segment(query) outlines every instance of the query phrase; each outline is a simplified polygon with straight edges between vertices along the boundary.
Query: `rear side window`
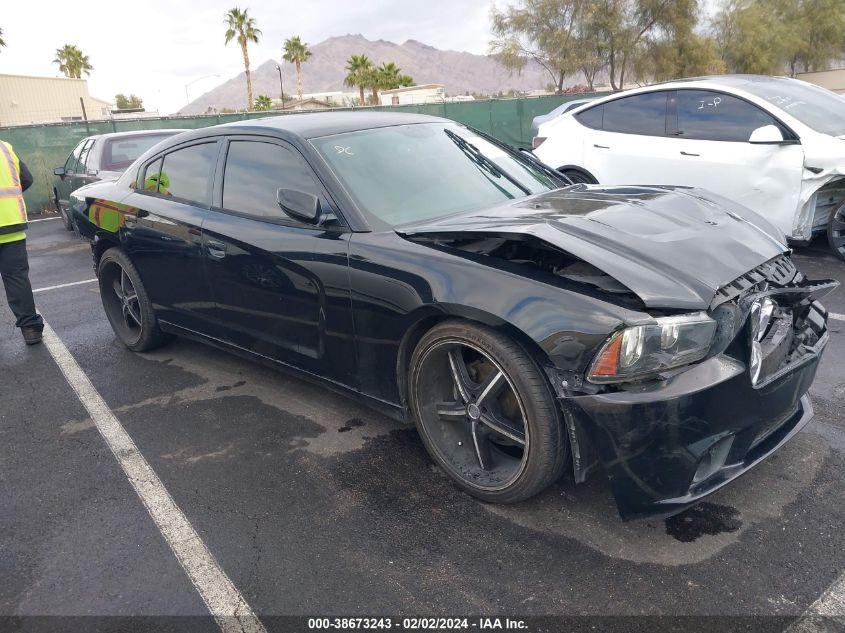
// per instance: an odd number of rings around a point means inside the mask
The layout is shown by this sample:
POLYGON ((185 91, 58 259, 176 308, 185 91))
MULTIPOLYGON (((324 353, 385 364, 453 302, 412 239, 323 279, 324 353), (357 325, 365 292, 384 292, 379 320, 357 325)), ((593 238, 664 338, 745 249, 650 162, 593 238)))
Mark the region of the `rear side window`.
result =
POLYGON ((574 115, 579 122, 587 127, 601 130, 603 126, 603 121, 604 105, 599 105, 574 115))
POLYGON ((277 201, 277 189, 282 188, 293 189, 321 196, 310 167, 298 153, 283 146, 268 142, 234 140, 229 143, 224 174, 222 204, 224 209, 262 219, 287 220, 277 201))
MULTIPOLYGON (((204 205, 209 205, 211 201, 211 178, 217 154, 217 142, 210 142, 191 146, 174 151, 164 156, 157 184, 157 193, 204 205)), ((153 190, 149 185, 154 185, 150 181, 151 174, 149 166, 145 175, 145 189, 149 191, 153 190)))
POLYGON ((665 136, 666 130, 667 96, 668 92, 644 93, 618 99, 604 104, 603 129, 607 131, 650 136, 665 136))
POLYGON ((754 130, 767 125, 779 125, 775 119, 758 107, 734 96, 710 91, 698 90, 678 90, 677 95, 678 135, 683 138, 718 141, 747 142, 754 130))
POLYGON ((107 139, 104 146, 101 161, 101 169, 108 171, 122 171, 126 169, 142 154, 159 142, 173 134, 162 134, 160 135, 143 135, 124 137, 118 137, 107 139))
POLYGON ((142 186, 138 187, 143 190, 153 192, 158 192, 161 169, 163 159, 159 158, 148 165, 141 179, 142 186))

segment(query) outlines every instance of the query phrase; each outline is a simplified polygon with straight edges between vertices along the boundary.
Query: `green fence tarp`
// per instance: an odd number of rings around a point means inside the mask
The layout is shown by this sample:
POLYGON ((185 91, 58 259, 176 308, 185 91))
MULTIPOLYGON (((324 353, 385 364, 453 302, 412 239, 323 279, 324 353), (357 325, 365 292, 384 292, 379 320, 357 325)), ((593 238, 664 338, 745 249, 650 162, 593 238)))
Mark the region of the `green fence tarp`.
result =
MULTIPOLYGON (((241 120, 272 116, 272 111, 185 117, 171 117, 61 123, 0 128, 0 139, 12 144, 16 152, 33 173, 35 183, 24 195, 30 214, 52 208, 54 167, 63 165, 68 155, 79 140, 90 135, 113 132, 169 128, 192 129, 241 120)), ((510 145, 527 148, 531 146, 531 126, 533 117, 547 113, 566 101, 594 95, 573 94, 519 99, 504 99, 396 106, 359 108, 354 111, 379 110, 383 111, 419 113, 447 118, 481 130, 510 145)))

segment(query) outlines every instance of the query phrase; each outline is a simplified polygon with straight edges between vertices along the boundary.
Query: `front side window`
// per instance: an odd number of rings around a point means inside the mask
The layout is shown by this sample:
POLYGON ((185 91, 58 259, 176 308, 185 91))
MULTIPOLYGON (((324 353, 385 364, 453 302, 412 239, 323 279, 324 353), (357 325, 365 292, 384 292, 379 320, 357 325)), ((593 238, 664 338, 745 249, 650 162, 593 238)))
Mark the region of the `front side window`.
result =
POLYGON ((464 127, 453 124, 432 123, 393 126, 324 137, 310 140, 374 228, 381 230, 468 211, 474 211, 568 185, 540 165, 502 148, 464 127))
POLYGON ((293 189, 321 196, 310 166, 297 152, 280 145, 266 142, 234 140, 230 142, 227 153, 224 175, 222 205, 224 209, 263 219, 288 220, 278 204, 277 189, 293 189))
POLYGON ((95 142, 93 138, 84 146, 80 154, 79 159, 77 170, 77 173, 81 174, 85 174, 88 168, 88 158, 95 142))
POLYGON ((77 170, 77 165, 79 161, 79 158, 85 144, 90 141, 86 140, 80 141, 72 151, 65 163, 64 168, 66 173, 75 173, 77 170))
POLYGON ((776 121, 768 114, 756 106, 736 97, 726 94, 701 90, 677 90, 678 136, 687 139, 735 142, 747 142, 756 129, 769 125, 777 125, 776 121))
POLYGON ((603 127, 605 131, 651 136, 664 136, 666 131, 667 91, 639 94, 621 98, 604 104, 603 127))
MULTIPOLYGON (((163 162, 158 178, 158 186, 157 193, 204 205, 210 204, 211 198, 211 182, 213 169, 217 155, 217 142, 210 142, 191 146, 168 153, 163 158, 163 162)), ((151 174, 148 168, 145 178, 145 189, 152 190, 146 186, 151 174)))

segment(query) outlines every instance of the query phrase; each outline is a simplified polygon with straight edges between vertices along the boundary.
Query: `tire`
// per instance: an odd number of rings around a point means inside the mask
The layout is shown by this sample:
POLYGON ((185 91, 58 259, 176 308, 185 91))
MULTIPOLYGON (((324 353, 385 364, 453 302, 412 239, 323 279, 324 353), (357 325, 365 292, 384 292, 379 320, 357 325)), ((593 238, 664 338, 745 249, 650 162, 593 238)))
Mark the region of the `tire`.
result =
POLYGON ((834 255, 845 261, 845 202, 839 208, 832 213, 828 222, 827 232, 829 245, 834 255))
POLYGON ((58 193, 54 188, 54 197, 53 201, 57 212, 60 216, 62 220, 64 226, 68 231, 72 231, 74 227, 71 219, 69 213, 64 210, 58 198, 58 193))
POLYGON ((522 347, 509 338, 487 327, 458 321, 448 321, 435 327, 423 336, 412 355, 408 375, 409 403, 420 435, 432 459, 463 490, 483 501, 498 503, 515 503, 536 495, 561 477, 567 457, 567 441, 556 400, 545 375, 522 347))
POLYGON ((566 170, 558 170, 560 171, 575 184, 599 184, 594 178, 579 170, 568 169, 566 170))
POLYGON ((108 319, 117 337, 130 351, 145 352, 160 346, 169 339, 160 329, 150 301, 136 269, 130 260, 119 248, 113 247, 104 252, 98 264, 98 279, 102 303, 108 319))

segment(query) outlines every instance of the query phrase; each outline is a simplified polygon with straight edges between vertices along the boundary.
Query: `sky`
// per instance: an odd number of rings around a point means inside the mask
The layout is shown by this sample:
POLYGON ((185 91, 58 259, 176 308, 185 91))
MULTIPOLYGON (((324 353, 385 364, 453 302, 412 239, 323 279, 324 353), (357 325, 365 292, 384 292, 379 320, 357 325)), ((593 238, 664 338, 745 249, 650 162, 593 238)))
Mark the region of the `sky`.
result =
MULTIPOLYGON (((0 49, 0 73, 62 77, 54 63, 55 49, 74 43, 88 55, 93 68, 88 80, 90 95, 112 103, 117 93, 140 95, 147 110, 157 110, 163 114, 173 113, 187 103, 186 94, 192 99, 243 71, 242 55, 236 41, 224 46, 224 15, 235 4, 192 0, 143 0, 138 2, 87 0, 83 4, 60 0, 32 0, 21 2, 5 2, 0 17, 6 48, 0 49)), ((239 6, 248 8, 263 33, 259 45, 250 45, 250 58, 253 69, 270 58, 279 60, 283 40, 296 34, 312 45, 332 36, 360 33, 371 40, 382 39, 400 43, 412 38, 438 48, 485 54, 490 40, 489 16, 492 0, 425 0, 421 3, 402 0, 241 0, 239 6)), ((504 0, 494 0, 502 7, 504 0)))

